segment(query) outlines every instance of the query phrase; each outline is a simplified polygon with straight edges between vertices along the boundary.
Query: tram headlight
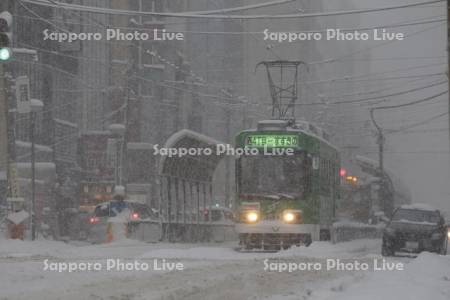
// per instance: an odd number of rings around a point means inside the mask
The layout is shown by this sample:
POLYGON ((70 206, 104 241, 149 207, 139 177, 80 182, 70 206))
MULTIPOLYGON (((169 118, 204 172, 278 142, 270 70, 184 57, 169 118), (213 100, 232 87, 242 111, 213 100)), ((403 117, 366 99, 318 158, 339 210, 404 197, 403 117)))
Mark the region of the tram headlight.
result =
POLYGON ((295 221, 295 217, 294 213, 290 212, 286 212, 283 214, 283 218, 285 222, 290 223, 294 222, 295 221))
POLYGON ((302 215, 302 211, 300 210, 284 210, 282 216, 282 220, 286 223, 295 224, 293 223, 298 224, 303 223, 302 215))
POLYGON ((249 211, 251 212, 247 212, 245 216, 245 220, 249 223, 254 223, 258 221, 259 219, 259 213, 255 211, 249 211))

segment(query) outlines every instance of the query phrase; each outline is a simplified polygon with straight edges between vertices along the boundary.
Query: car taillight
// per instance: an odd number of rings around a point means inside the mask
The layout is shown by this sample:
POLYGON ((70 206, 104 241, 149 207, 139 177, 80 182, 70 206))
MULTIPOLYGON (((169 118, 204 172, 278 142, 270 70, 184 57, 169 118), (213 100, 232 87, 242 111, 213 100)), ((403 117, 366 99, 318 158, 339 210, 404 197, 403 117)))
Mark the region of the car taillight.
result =
POLYGON ((135 212, 131 214, 131 219, 135 220, 139 219, 139 214, 135 212))
POLYGON ((89 222, 91 224, 95 224, 99 222, 99 218, 97 217, 90 217, 89 222))

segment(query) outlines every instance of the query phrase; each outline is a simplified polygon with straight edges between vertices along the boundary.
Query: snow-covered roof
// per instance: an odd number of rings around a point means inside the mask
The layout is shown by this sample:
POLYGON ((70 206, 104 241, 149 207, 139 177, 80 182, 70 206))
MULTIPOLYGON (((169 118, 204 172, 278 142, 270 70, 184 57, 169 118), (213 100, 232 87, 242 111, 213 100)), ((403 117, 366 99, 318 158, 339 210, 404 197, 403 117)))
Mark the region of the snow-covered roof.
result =
POLYGON ((153 144, 140 142, 130 142, 132 143, 127 143, 127 149, 134 150, 149 150, 153 149, 153 144))
POLYGON ((42 101, 38 99, 30 99, 30 103, 31 107, 34 107, 36 109, 42 109, 44 105, 42 101))
POLYGON ((284 120, 261 120, 263 121, 259 121, 258 124, 269 125, 275 124, 280 125, 285 125, 287 122, 284 120))
MULTIPOLYGON (((53 149, 47 146, 36 144, 35 143, 35 148, 37 151, 46 152, 53 152, 53 149)), ((29 142, 19 141, 21 140, 16 140, 15 142, 16 146, 21 147, 27 148, 31 148, 31 143, 29 142)))
POLYGON ((215 148, 219 145, 226 144, 207 136, 187 129, 183 129, 169 137, 164 146, 164 148, 169 149, 212 148, 214 149, 211 155, 204 155, 200 153, 198 155, 172 156, 162 155, 160 163, 160 174, 192 181, 212 181, 213 174, 216 168, 224 154, 219 155, 215 152, 215 148))
MULTIPOLYGON (((19 183, 27 184, 27 185, 31 184, 31 179, 29 178, 18 177, 20 178, 16 179, 20 182, 19 183)), ((38 185, 45 185, 46 183, 46 181, 39 179, 35 179, 35 184, 38 185)))
POLYGON ((125 125, 123 124, 112 124, 108 126, 111 133, 119 135, 123 135, 125 133, 126 129, 125 125))
POLYGON ((83 131, 83 135, 111 135, 111 132, 110 131, 98 130, 89 130, 84 132, 83 131))
POLYGON ((401 207, 399 208, 406 209, 421 210, 432 211, 436 211, 437 209, 427 204, 419 203, 415 203, 413 204, 399 206, 401 207))
POLYGON ((125 196, 125 187, 121 185, 116 185, 114 188, 114 195, 120 195, 125 196))
POLYGON ((161 64, 143 64, 142 66, 145 68, 149 68, 163 70, 165 69, 165 65, 161 64))
MULTIPOLYGON (((56 167, 54 163, 50 162, 36 162, 35 165, 36 170, 50 170, 52 171, 56 169, 56 167)), ((31 168, 31 163, 29 162, 19 162, 16 164, 18 169, 26 169, 31 168)))
POLYGON ((134 192, 147 192, 152 186, 152 184, 148 183, 127 183, 127 193, 134 192))
POLYGON ((183 138, 187 137, 192 138, 199 141, 204 143, 210 145, 210 146, 220 144, 224 144, 224 143, 207 136, 200 133, 196 132, 186 129, 182 129, 171 136, 167 140, 164 146, 165 148, 169 148, 174 147, 177 142, 183 138))
POLYGON ((54 122, 65 125, 76 128, 78 128, 78 125, 76 124, 65 120, 54 118, 54 122))
POLYGON ((37 51, 33 49, 23 48, 13 48, 14 55, 15 54, 19 53, 22 54, 28 54, 37 55, 37 51))

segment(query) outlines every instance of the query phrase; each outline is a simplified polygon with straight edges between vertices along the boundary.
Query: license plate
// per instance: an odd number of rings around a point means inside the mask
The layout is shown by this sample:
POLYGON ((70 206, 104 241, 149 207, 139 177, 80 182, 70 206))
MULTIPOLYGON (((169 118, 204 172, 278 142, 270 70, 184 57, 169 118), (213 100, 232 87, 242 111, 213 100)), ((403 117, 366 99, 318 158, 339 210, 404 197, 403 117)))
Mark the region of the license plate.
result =
POLYGON ((405 247, 409 249, 417 249, 419 245, 419 243, 418 242, 414 242, 408 241, 405 243, 405 247))

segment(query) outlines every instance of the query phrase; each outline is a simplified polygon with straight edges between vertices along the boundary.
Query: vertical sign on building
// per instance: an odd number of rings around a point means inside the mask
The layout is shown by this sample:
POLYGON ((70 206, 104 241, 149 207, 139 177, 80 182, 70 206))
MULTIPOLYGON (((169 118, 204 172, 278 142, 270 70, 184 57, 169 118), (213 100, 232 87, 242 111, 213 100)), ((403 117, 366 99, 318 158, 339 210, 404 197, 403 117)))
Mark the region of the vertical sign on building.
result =
POLYGON ((30 87, 29 78, 26 76, 21 76, 16 78, 16 98, 17 112, 21 114, 29 113, 31 112, 30 99, 30 87))

